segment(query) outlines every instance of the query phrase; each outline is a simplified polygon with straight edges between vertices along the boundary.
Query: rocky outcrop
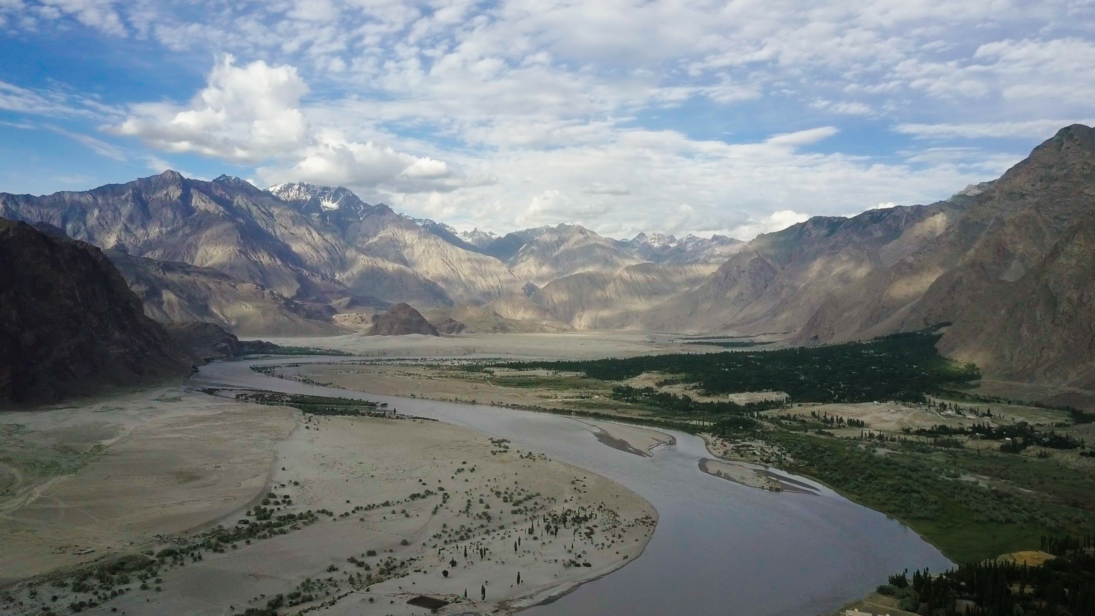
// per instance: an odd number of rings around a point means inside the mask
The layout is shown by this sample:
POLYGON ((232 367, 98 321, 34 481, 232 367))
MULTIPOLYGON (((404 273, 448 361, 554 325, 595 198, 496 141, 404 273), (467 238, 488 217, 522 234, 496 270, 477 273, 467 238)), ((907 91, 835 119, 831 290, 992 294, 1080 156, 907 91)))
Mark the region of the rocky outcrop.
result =
POLYGON ((145 315, 140 302, 108 259, 96 247, 55 234, 51 236, 22 222, 0 220, 0 404, 21 404, 52 401, 113 386, 132 385, 187 374, 191 366, 160 325, 145 315))
POLYGON ((439 333, 447 335, 455 335, 463 332, 466 328, 465 324, 449 317, 437 323, 435 327, 439 333))
POLYGON ((171 324, 166 327, 168 333, 178 347, 195 359, 195 363, 207 363, 214 360, 221 360, 232 359, 240 354, 240 341, 236 336, 216 324, 203 322, 188 322, 190 323, 171 324))
POLYGON ((393 306, 387 311, 375 316, 373 323, 367 335, 378 335, 391 336, 417 334, 436 336, 440 335, 437 329, 424 318, 422 314, 406 303, 401 303, 393 306))

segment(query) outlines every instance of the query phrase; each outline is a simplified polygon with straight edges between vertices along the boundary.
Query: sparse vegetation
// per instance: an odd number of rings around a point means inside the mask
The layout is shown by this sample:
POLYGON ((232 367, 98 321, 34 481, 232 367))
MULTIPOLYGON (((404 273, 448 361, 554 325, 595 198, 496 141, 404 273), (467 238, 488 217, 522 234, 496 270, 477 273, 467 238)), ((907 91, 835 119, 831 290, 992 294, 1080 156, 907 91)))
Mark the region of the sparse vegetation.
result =
POLYGON ((266 391, 260 392, 247 392, 235 394, 235 400, 267 405, 294 407, 312 415, 339 416, 363 416, 382 415, 386 416, 390 414, 382 406, 375 402, 354 399, 290 394, 266 391))

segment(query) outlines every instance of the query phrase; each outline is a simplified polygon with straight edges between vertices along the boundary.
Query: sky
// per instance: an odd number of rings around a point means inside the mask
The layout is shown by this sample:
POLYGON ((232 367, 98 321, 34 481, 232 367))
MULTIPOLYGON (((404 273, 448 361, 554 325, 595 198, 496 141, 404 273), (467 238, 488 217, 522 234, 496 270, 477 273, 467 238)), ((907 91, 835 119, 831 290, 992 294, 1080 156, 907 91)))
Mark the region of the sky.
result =
POLYGON ((942 200, 973 183, 994 179, 1066 124, 1095 122, 1095 0, 573 0, 508 1, 276 0, 265 2, 206 0, 0 0, 0 192, 43 194, 122 182, 172 169, 202 180, 228 173, 264 187, 293 180, 349 187, 370 203, 383 202, 412 216, 498 233, 567 221, 619 239, 644 232, 731 236, 746 240, 817 215, 853 215, 872 208, 942 200))

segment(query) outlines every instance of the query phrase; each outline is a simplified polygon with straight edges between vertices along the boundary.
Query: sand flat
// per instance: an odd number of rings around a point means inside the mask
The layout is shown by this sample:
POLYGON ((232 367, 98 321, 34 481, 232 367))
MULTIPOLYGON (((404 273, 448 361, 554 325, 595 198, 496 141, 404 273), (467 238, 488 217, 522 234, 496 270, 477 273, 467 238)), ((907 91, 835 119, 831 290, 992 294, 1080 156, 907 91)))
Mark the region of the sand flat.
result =
POLYGON ((751 487, 775 491, 782 490, 782 483, 764 474, 757 469, 736 462, 710 459, 700 459, 699 464, 700 470, 712 475, 751 487))
MULTIPOLYGON (((290 411, 233 402, 174 390, 156 390, 111 401, 0 415, 0 423, 19 426, 18 438, 36 443, 33 459, 22 449, 20 484, 0 496, 0 569, 5 580, 18 579, 154 542, 156 534, 181 532, 206 523, 246 504, 262 491, 274 459, 273 443, 288 436, 295 424, 290 411), (64 435, 71 435, 79 450, 87 449, 89 435, 101 437, 94 452, 72 455, 64 435), (72 473, 52 473, 59 459, 70 465, 59 467, 72 473)), ((8 451, 21 444, 13 438, 3 441, 8 451)))
POLYGON ((656 447, 675 443, 674 437, 654 429, 606 421, 590 420, 576 420, 592 428, 599 441, 609 446, 638 455, 649 457, 656 447))
MULTIPOLYGON (((655 530, 656 512, 644 499, 603 477, 469 430, 430 420, 307 415, 288 408, 244 404, 203 394, 184 394, 165 404, 151 396, 109 404, 86 418, 119 427, 101 432, 113 440, 74 474, 56 476, 38 487, 44 496, 30 498, 0 520, 6 544, 19 546, 11 556, 18 578, 115 554, 174 547, 185 550, 215 524, 229 529, 250 518, 253 505, 269 506, 274 515, 321 511, 318 521, 217 551, 199 551, 157 572, 156 589, 140 590, 132 579, 126 592, 84 612, 221 614, 264 605, 270 596, 287 595, 307 584, 321 584, 313 598, 296 609, 325 604, 327 612, 353 614, 423 613, 406 602, 421 593, 455 602, 445 610, 510 611, 560 593, 625 565, 640 555, 655 530), (163 417, 146 416, 164 404, 172 405, 163 417), (42 542, 40 536, 57 530, 56 539, 42 542)), ((31 596, 27 585, 19 584, 0 609, 36 615, 44 598, 31 596)), ((67 408, 65 418, 36 416, 39 433, 79 424, 87 409, 67 408)), ((62 605, 88 596, 64 588, 51 589, 62 605)))

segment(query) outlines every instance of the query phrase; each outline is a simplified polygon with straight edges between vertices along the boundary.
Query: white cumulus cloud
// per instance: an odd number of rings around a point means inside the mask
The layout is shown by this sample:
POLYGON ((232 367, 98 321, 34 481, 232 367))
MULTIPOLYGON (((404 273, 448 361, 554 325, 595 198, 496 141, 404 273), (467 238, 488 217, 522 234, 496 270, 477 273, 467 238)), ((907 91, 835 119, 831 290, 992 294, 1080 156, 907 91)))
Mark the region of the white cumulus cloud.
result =
POLYGON ((307 136, 306 121, 299 108, 300 100, 309 90, 306 84, 292 66, 269 66, 263 60, 236 67, 233 56, 227 55, 215 65, 208 78, 208 85, 182 108, 162 103, 133 104, 130 116, 111 130, 117 134, 138 137, 156 148, 172 152, 191 152, 237 162, 256 163, 292 150, 303 144, 307 136))
POLYGON ((741 239, 751 239, 758 235, 783 230, 795 224, 803 222, 809 219, 811 215, 790 210, 781 210, 772 213, 765 218, 752 220, 731 230, 729 236, 741 239))
POLYGON ((261 60, 240 66, 230 54, 218 61, 208 76, 207 85, 183 106, 164 103, 143 103, 132 105, 125 120, 106 129, 115 134, 139 138, 152 147, 168 152, 192 153, 236 163, 259 164, 258 175, 271 183, 297 181, 358 187, 375 187, 386 183, 407 193, 423 190, 451 190, 454 186, 452 169, 443 161, 399 152, 388 145, 370 140, 362 142, 346 138, 339 130, 314 127, 307 119, 301 102, 310 89, 295 67, 284 65, 269 65, 261 60))

